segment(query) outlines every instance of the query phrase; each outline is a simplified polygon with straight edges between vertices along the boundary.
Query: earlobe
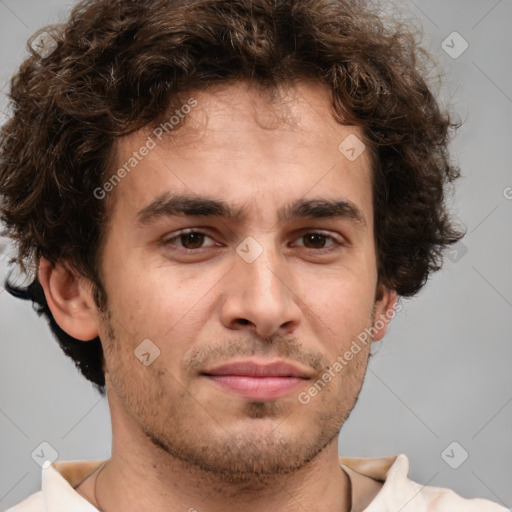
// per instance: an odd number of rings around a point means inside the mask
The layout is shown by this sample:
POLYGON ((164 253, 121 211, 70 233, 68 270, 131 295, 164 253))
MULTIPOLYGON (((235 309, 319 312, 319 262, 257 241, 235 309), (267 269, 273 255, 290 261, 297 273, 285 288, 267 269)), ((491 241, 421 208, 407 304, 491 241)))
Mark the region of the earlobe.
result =
POLYGON ((70 271, 65 265, 58 263, 54 265, 44 258, 41 258, 38 271, 38 280, 43 288, 48 305, 55 320, 61 329, 74 338, 84 341, 92 340, 98 336, 96 308, 90 292, 90 287, 84 285, 80 276, 70 271))
POLYGON ((379 294, 379 298, 375 304, 375 315, 373 329, 373 336, 372 337, 373 341, 378 341, 382 339, 386 333, 388 326, 395 314, 395 309, 397 304, 398 298, 397 292, 386 287, 382 287, 379 294))

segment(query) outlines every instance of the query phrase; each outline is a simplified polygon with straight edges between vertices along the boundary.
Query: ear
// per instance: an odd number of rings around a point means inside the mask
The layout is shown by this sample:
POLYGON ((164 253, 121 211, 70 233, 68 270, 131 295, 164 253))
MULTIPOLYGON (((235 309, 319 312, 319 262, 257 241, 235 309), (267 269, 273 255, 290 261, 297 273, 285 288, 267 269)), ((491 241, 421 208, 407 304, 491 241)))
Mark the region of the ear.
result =
POLYGON ((395 290, 391 290, 383 285, 379 285, 376 302, 375 303, 374 316, 375 314, 374 323, 372 330, 373 335, 371 340, 375 341, 379 341, 385 336, 388 326, 395 314, 395 309, 398 299, 398 295, 395 290))
POLYGON ((63 264, 59 263, 54 265, 44 258, 41 258, 38 270, 38 280, 43 288, 48 305, 55 320, 61 329, 74 338, 84 341, 92 340, 98 336, 97 319, 97 309, 92 296, 90 284, 81 276, 68 270, 63 264))

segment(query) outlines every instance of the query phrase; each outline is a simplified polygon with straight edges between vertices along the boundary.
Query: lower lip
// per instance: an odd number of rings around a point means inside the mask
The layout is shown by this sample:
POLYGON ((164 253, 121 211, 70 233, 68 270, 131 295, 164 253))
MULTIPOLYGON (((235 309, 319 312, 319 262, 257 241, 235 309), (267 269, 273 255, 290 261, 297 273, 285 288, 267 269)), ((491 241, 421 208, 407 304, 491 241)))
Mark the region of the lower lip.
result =
POLYGON ((207 376, 211 381, 226 390, 248 399, 259 400, 270 400, 279 398, 288 395, 304 383, 304 379, 296 377, 257 377, 233 375, 225 375, 220 376, 207 376))

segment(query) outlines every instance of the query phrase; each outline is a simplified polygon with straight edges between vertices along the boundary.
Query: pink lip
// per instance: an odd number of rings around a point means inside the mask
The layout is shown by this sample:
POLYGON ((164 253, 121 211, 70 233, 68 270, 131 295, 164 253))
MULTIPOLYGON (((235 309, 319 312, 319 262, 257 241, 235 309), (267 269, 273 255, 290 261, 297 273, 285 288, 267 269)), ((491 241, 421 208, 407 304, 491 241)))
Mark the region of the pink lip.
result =
POLYGON ((208 378, 216 385, 226 390, 248 399, 259 400, 270 400, 284 396, 290 393, 310 378, 309 374, 295 366, 283 361, 276 361, 271 363, 263 364, 252 361, 243 361, 223 365, 201 373, 208 378))

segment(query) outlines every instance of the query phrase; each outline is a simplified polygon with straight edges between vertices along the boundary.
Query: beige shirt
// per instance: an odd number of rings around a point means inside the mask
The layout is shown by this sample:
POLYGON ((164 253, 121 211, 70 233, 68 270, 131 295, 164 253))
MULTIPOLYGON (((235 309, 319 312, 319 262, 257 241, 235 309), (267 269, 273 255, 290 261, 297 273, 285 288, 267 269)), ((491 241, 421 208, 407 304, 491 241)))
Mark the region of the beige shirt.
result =
MULTIPOLYGON (((381 458, 340 458, 340 464, 351 479, 352 487, 352 512, 510 512, 507 508, 484 499, 465 499, 449 489, 423 486, 408 479, 409 462, 405 453, 400 455, 381 458)), ((42 489, 5 512, 98 512, 98 510, 74 489, 104 461, 57 461, 42 470, 42 489)))

